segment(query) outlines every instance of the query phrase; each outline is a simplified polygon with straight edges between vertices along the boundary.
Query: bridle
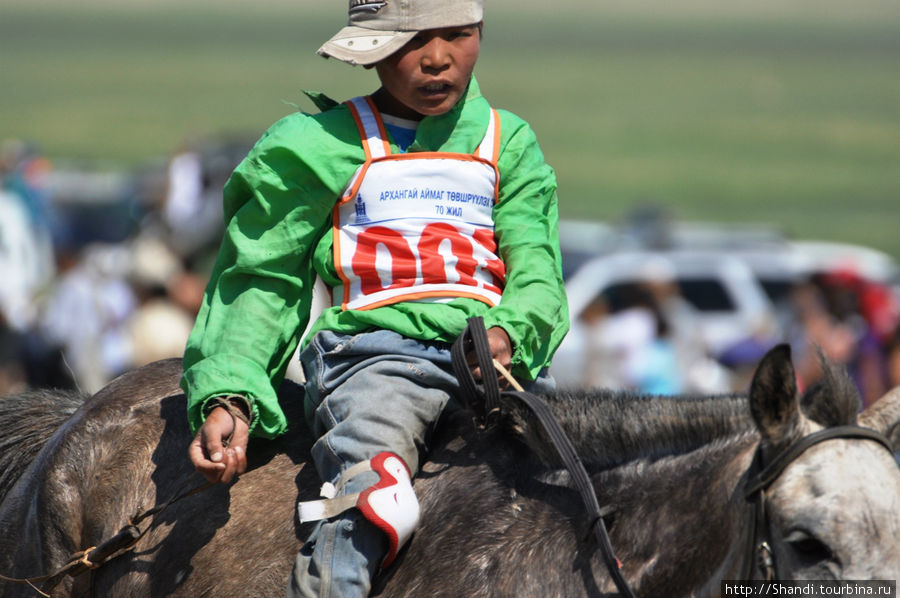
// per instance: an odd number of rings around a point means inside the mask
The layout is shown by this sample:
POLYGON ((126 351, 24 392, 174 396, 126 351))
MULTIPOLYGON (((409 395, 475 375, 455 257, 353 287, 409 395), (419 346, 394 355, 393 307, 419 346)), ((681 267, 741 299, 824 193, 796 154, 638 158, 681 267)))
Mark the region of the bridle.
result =
MULTIPOLYGON (((871 429, 853 425, 827 428, 802 437, 766 463, 762 448, 758 446, 748 472, 744 493, 749 504, 750 532, 745 562, 742 568, 742 579, 750 580, 757 566, 767 582, 776 577, 777 565, 769 540, 769 525, 766 509, 766 492, 790 464, 811 447, 831 439, 857 439, 874 440, 886 448, 893 458, 893 447, 884 435, 871 429)), ((635 595, 622 574, 621 565, 615 557, 602 517, 595 493, 581 462, 549 408, 541 399, 518 388, 518 392, 507 391, 502 394, 525 403, 540 421, 570 473, 583 499, 607 568, 620 593, 630 598, 635 595)), ((468 406, 484 425, 500 414, 500 391, 493 376, 483 376, 484 387, 478 387, 468 370, 465 355, 466 348, 473 348, 482 372, 490 371, 492 367, 483 321, 477 317, 468 319, 466 328, 452 347, 454 369, 468 406)), ((494 362, 494 366, 504 374, 503 368, 494 362)))
POLYGON ((792 462, 813 446, 832 439, 860 439, 876 441, 887 449, 893 458, 893 448, 889 440, 882 434, 874 430, 854 425, 843 425, 824 429, 802 437, 765 464, 761 447, 757 449, 750 467, 744 491, 745 498, 750 504, 751 532, 749 536, 749 547, 742 572, 744 580, 750 580, 756 566, 766 581, 774 580, 778 569, 773 550, 769 541, 769 523, 766 508, 766 492, 792 462))
MULTIPOLYGON (((767 582, 775 578, 777 566, 769 541, 767 512, 765 507, 766 492, 790 464, 811 447, 831 439, 872 439, 887 449, 893 458, 894 450, 888 438, 874 430, 854 425, 844 425, 825 429, 802 437, 765 464, 761 446, 757 448, 747 476, 744 493, 750 506, 751 530, 747 555, 742 571, 742 579, 749 581, 757 565, 767 582)), ((541 423, 573 479, 587 510, 590 530, 594 533, 604 561, 619 592, 627 598, 635 595, 621 572, 622 565, 615 556, 603 519, 605 509, 601 509, 587 474, 571 443, 548 407, 542 400, 518 387, 516 392, 502 393, 526 404, 541 423)), ((3 581, 28 585, 44 597, 66 576, 74 577, 86 571, 98 568, 112 558, 132 548, 154 525, 156 516, 174 503, 211 487, 213 483, 206 483, 187 491, 180 493, 163 503, 138 514, 114 536, 102 544, 73 554, 68 563, 51 574, 23 579, 0 576, 3 581), (137 525, 147 517, 152 517, 151 524, 141 531, 137 525), (42 590, 36 586, 43 582, 42 590)), ((468 398, 480 394, 485 402, 469 405, 485 423, 498 415, 500 394, 496 379, 484 375, 485 389, 479 389, 469 373, 464 352, 467 341, 474 344, 480 367, 486 372, 492 367, 486 333, 481 318, 471 318, 466 329, 452 347, 453 367, 468 398)), ((507 373, 495 361, 500 372, 507 373)))

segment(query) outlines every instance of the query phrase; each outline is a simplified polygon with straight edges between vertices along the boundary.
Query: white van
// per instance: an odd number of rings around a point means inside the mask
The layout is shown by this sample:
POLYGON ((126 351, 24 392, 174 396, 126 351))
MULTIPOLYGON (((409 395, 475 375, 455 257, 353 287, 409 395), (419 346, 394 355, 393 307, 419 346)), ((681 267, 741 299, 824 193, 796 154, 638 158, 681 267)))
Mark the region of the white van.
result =
POLYGON ((769 335, 774 334, 775 318, 773 306, 751 269, 742 261, 723 252, 706 251, 671 250, 667 251, 627 251, 598 256, 582 264, 568 279, 566 284, 570 313, 570 331, 557 352, 550 370, 561 387, 576 387, 584 384, 585 355, 589 352, 591 328, 585 324, 585 317, 599 299, 607 299, 617 289, 629 284, 639 283, 662 274, 677 284, 682 296, 692 308, 692 319, 708 353, 715 356, 738 344, 763 332, 769 335))

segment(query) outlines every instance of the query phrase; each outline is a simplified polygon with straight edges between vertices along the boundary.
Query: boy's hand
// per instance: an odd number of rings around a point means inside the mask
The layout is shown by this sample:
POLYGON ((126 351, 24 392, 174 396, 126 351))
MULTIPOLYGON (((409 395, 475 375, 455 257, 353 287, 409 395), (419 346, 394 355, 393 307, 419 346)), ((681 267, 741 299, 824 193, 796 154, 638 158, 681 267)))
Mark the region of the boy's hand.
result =
MULTIPOLYGON (((496 326, 487 330, 488 341, 491 352, 492 358, 498 361, 502 366, 508 370, 510 369, 512 354, 512 350, 510 338, 503 328, 496 326)), ((482 379, 482 373, 478 365, 476 356, 474 351, 469 351, 466 356, 468 365, 476 381, 480 382, 482 379)), ((496 370, 493 374, 498 378, 500 388, 505 388, 509 386, 509 382, 496 370)))
POLYGON ((211 411, 189 447, 189 456, 196 470, 210 482, 229 483, 235 476, 246 472, 246 452, 249 436, 249 430, 246 423, 234 417, 224 407, 217 407, 211 411), (230 443, 224 443, 232 435, 230 443))

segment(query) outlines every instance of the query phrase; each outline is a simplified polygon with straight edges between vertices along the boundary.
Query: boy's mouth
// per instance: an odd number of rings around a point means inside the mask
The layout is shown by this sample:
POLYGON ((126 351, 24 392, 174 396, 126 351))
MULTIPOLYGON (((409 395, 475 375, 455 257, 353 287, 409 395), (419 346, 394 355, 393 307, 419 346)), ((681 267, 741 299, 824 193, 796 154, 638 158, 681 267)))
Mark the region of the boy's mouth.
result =
POLYGON ((452 84, 441 82, 437 82, 433 83, 430 83, 419 88, 423 94, 428 95, 440 95, 445 94, 452 88, 452 84))

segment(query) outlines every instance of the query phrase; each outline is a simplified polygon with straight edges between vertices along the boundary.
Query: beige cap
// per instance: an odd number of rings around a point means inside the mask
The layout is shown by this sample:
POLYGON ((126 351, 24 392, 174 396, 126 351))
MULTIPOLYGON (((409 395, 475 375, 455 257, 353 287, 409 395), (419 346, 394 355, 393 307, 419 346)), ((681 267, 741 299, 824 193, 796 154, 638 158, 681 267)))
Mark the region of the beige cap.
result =
POLYGON ((349 24, 320 47, 317 53, 322 56, 335 58, 351 64, 371 65, 393 54, 414 37, 417 32, 429 29, 470 25, 481 22, 483 15, 483 0, 349 0, 349 24))

